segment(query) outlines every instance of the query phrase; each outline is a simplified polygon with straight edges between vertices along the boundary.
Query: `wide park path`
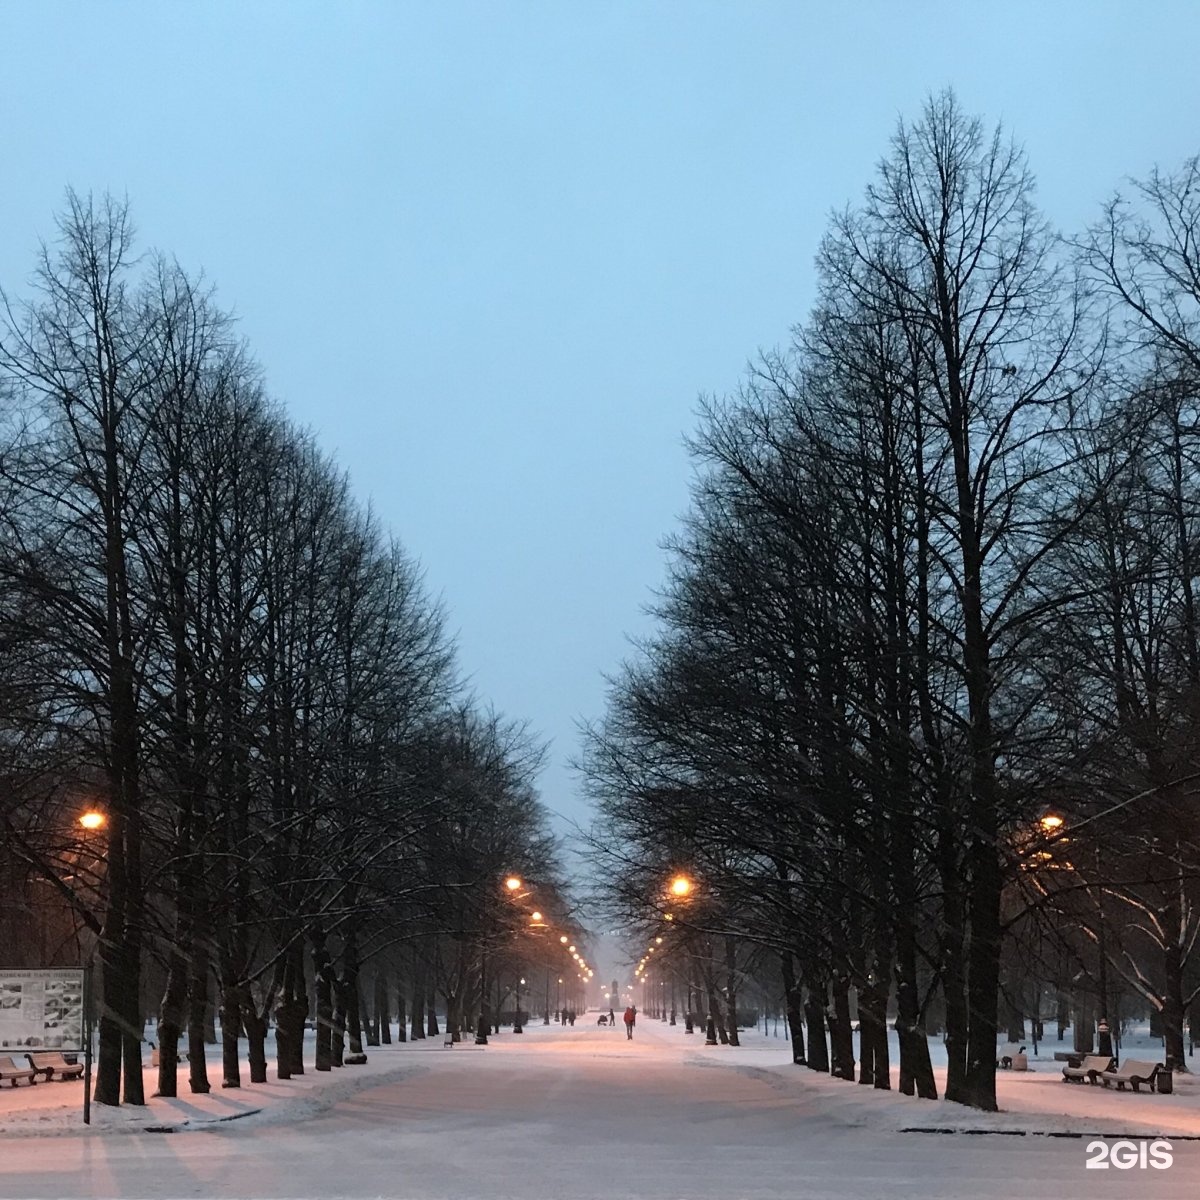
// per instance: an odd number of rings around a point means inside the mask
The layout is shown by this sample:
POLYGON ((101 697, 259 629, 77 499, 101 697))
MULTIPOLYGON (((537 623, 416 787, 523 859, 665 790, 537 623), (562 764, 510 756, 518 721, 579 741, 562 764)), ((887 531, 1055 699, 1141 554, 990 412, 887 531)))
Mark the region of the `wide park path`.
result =
MULTIPOLYGON (((260 1197, 283 1198, 392 1197, 398 1200, 715 1200, 879 1200, 890 1197, 1052 1200, 1104 1197, 1189 1198, 1200 1196, 1200 1142, 1174 1141, 1172 1168, 1085 1169, 1087 1139, 1041 1136, 1070 1125, 1023 1111, 979 1117, 953 1105, 911 1102, 790 1066, 782 1041, 751 1034, 744 1049, 708 1048, 679 1029, 642 1019, 631 1044, 620 1030, 596 1028, 593 1017, 568 1029, 534 1023, 521 1038, 507 1031, 486 1048, 414 1044, 371 1052, 387 1066, 352 1094, 334 1098, 353 1069, 344 1069, 327 1102, 274 1106, 245 1119, 167 1134, 113 1129, 35 1138, 11 1130, 0 1137, 0 1197, 260 1197), (915 1127, 959 1130, 951 1133, 904 1132, 915 1127)), ((1146 1132, 1112 1119, 1099 1132, 1146 1132)), ((1115 1113, 1122 1097, 1109 1095, 1115 1113)))

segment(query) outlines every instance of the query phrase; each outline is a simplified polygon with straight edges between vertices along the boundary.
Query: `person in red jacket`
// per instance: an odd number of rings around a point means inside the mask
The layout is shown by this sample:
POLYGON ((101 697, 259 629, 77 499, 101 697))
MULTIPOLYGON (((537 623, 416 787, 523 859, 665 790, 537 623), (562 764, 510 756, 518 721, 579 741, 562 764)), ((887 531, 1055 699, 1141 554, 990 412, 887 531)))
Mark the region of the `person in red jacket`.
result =
POLYGON ((623 1019, 626 1027, 628 1039, 632 1039, 636 1016, 636 1010, 631 1006, 625 1010, 623 1019))

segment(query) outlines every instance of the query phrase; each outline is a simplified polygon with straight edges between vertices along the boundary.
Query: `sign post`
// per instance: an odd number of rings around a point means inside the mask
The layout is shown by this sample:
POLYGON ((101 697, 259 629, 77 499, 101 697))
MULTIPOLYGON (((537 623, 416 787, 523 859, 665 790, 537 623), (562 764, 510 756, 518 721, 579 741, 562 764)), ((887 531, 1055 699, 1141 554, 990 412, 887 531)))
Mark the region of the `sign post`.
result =
POLYGON ((90 1124, 92 1064, 92 1043, 93 1039, 92 1018, 92 967, 85 968, 83 989, 84 1005, 84 1079, 83 1120, 85 1125, 90 1124))

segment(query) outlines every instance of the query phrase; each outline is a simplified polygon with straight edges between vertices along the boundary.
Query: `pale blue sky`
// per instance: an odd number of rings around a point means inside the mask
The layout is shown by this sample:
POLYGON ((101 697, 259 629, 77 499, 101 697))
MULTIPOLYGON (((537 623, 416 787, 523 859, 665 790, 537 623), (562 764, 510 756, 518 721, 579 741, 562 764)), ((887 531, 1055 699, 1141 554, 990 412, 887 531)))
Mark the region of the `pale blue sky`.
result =
POLYGON ((1088 219, 1120 178, 1200 151, 1200 92, 1195 83, 1198 3, 731 3, 725 4, 161 3, 0 4, 0 281, 19 292, 66 186, 128 194, 143 241, 208 274, 266 368, 271 390, 350 470, 358 491, 425 564, 431 589, 444 596, 477 692, 554 741, 542 788, 549 808, 578 820, 585 814, 565 762, 576 749, 574 719, 602 712, 602 674, 627 654, 626 633, 646 630, 641 608, 663 571, 658 542, 687 504, 688 467, 681 444, 699 392, 731 390, 755 349, 781 343, 813 298, 813 256, 830 210, 860 195, 900 113, 915 115, 926 93, 953 84, 967 110, 1005 122, 1027 146, 1050 219, 1068 229, 1088 219))

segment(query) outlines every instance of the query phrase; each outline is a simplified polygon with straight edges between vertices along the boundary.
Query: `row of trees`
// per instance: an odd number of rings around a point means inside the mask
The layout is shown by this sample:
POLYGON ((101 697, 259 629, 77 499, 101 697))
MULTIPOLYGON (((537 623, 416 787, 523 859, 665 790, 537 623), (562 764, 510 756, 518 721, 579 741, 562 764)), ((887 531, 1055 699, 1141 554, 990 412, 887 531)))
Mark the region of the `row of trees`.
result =
POLYGON ((945 1097, 993 1110, 1000 997, 1008 1024, 1052 981, 1101 994, 1117 980, 1162 1014, 1169 1064, 1183 1069, 1183 1013, 1195 995, 1200 849, 1195 791, 1200 665, 1195 595, 1200 547, 1200 257, 1200 162, 1136 185, 1078 239, 1056 237, 1033 203, 1034 182, 1021 149, 943 95, 930 99, 916 123, 901 122, 863 202, 835 216, 818 256, 819 300, 786 352, 763 356, 737 395, 703 403, 692 510, 669 546, 672 573, 656 609, 661 629, 612 682, 607 719, 589 731, 583 769, 614 838, 594 851, 604 871, 621 877, 619 911, 645 934, 662 933, 667 912, 679 952, 708 962, 723 938, 775 956, 797 1060, 854 1079, 851 1000, 860 1018, 860 1080, 891 1087, 886 1021, 896 1020, 901 1090, 936 1097, 926 1032, 936 1010, 949 1057, 945 1097), (663 887, 673 869, 695 875, 696 892, 680 904, 663 887))
POLYGON ((159 1012, 160 1094, 176 1094, 180 1039, 188 1039, 192 1090, 209 1089, 202 1045, 215 994, 224 1041, 223 1084, 239 1084, 238 1035, 247 1037, 251 1079, 265 1080, 267 1021, 275 1019, 279 1076, 302 1071, 301 1041, 313 999, 318 1070, 361 1054, 361 970, 370 963, 372 1029, 409 1009, 416 1029, 440 997, 455 1032, 477 1006, 483 942, 515 927, 516 914, 496 916, 496 880, 513 869, 535 875, 561 894, 556 853, 533 789, 541 751, 525 731, 464 699, 441 609, 427 597, 417 565, 353 498, 344 475, 266 396, 260 370, 207 289, 166 257, 137 258, 126 205, 69 195, 54 244, 43 247, 28 303, 5 298, 0 351, 0 739, 6 899, 12 907, 10 954, 38 951, 71 962, 94 946, 101 988, 97 1101, 142 1103, 142 1033, 148 1008, 159 1012), (54 906, 71 924, 69 945, 30 947, 29 934, 54 906), (106 825, 86 835, 75 824, 81 810, 99 806, 106 825))

